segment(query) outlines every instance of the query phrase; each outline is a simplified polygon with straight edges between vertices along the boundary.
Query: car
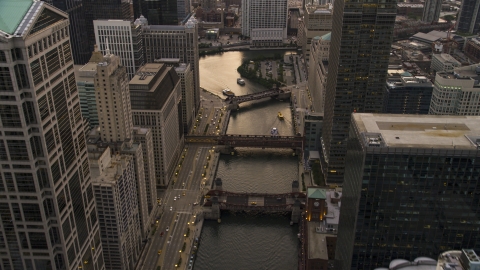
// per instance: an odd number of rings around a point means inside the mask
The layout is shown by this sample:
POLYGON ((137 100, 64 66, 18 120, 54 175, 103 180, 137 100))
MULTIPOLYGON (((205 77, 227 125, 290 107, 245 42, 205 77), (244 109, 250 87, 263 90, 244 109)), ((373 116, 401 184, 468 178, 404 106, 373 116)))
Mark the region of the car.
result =
POLYGON ((257 205, 257 202, 251 202, 251 205, 257 205))
POLYGON ((173 207, 170 207, 170 211, 174 210, 173 209, 173 207))
POLYGON ((161 232, 160 236, 162 237, 164 233, 165 232, 161 232))
POLYGON ((198 202, 194 202, 193 205, 195 206, 199 204, 198 202))
POLYGON ((182 196, 185 196, 186 195, 185 190, 182 194, 182 196))
POLYGON ((176 195, 174 198, 174 201, 178 200, 177 199, 176 195))
POLYGON ((167 233, 169 230, 169 226, 167 226, 166 229, 167 233))
POLYGON ((159 256, 162 252, 162 250, 158 250, 157 254, 158 253, 159 256))

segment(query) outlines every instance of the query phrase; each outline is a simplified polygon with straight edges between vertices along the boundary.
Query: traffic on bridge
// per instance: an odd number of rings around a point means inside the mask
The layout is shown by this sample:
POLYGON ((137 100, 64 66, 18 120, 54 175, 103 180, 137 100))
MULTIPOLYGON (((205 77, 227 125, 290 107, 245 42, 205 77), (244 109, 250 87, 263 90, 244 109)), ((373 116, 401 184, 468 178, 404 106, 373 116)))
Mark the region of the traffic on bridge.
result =
POLYGON ((254 135, 220 135, 218 136, 186 136, 186 144, 212 144, 223 145, 233 147, 251 147, 274 148, 301 148, 304 142, 304 136, 276 136, 254 135))

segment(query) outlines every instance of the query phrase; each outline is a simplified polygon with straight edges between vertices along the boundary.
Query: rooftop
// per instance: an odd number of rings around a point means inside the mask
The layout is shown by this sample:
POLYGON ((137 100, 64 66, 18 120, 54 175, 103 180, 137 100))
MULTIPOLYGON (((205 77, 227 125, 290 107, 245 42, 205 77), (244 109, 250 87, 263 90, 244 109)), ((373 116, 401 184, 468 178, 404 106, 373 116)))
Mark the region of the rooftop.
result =
POLYGON ((326 199, 326 190, 323 188, 317 188, 309 187, 307 190, 307 198, 320 199, 326 199))
POLYGON ((437 261, 433 259, 426 257, 418 257, 420 258, 416 258, 413 262, 403 259, 395 259, 391 261, 388 268, 377 268, 374 270, 436 270, 437 268, 437 261))
POLYGON ((27 12, 33 4, 33 0, 2 0, 0 3, 0 30, 8 34, 13 34, 16 29, 20 23, 24 18, 27 12))
POLYGON ((411 147, 430 148, 453 149, 451 148, 475 150, 479 147, 480 139, 480 116, 449 116, 427 115, 407 115, 383 114, 361 113, 354 113, 352 116, 359 133, 363 135, 365 144, 371 147, 375 146, 382 147, 403 147, 407 148, 411 147))
MULTIPOLYGON (((130 84, 145 85, 149 85, 150 83, 155 77, 154 75, 161 70, 164 64, 162 63, 147 63, 142 67, 138 70, 134 77, 131 79, 130 84)), ((151 90, 156 90, 154 89, 148 89, 151 90)))
POLYGON ((400 77, 396 76, 390 76, 387 80, 387 86, 391 89, 397 88, 412 87, 412 86, 419 87, 433 87, 433 85, 430 80, 423 76, 413 76, 412 77, 410 73, 407 72, 400 74, 400 77), (404 75, 408 75, 408 74, 411 76, 402 76, 404 75))
POLYGON ((331 238, 336 238, 336 235, 332 234, 321 233, 317 233, 316 230, 320 222, 307 222, 306 225, 307 225, 308 245, 308 259, 319 259, 328 260, 328 249, 327 244, 328 238, 333 239, 331 238))
POLYGON ((433 53, 432 58, 435 58, 445 63, 445 62, 449 62, 456 63, 459 67, 461 64, 461 63, 455 59, 452 55, 443 53, 439 54, 434 54, 433 53))

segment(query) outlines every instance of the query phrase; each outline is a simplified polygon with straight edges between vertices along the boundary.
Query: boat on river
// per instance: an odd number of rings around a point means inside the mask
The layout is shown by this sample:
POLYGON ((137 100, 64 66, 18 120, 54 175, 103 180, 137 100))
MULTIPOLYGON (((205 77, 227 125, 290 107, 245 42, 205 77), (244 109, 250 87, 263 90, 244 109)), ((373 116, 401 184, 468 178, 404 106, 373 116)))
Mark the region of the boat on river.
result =
POLYGON ((238 78, 237 80, 237 84, 242 85, 242 86, 245 85, 245 81, 241 78, 238 78))
POLYGON ((223 92, 222 93, 227 96, 232 97, 230 96, 235 96, 235 94, 229 89, 225 89, 221 91, 223 92))

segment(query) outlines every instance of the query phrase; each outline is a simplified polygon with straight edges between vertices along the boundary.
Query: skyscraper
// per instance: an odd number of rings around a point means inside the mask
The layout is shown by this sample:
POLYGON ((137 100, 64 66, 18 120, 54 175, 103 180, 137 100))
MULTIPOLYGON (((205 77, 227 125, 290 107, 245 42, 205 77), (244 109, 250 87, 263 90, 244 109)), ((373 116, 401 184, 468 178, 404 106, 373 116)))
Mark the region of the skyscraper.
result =
POLYGON ((62 11, 67 12, 69 16, 70 26, 70 36, 72 47, 72 53, 75 64, 80 65, 86 64, 88 62, 91 55, 91 50, 88 43, 87 36, 85 16, 84 5, 83 7, 82 1, 74 0, 51 0, 46 2, 48 2, 57 8, 61 9, 62 11))
POLYGON ((470 116, 445 116, 354 113, 352 118, 348 142, 347 163, 339 224, 336 254, 336 269, 353 270, 387 267, 392 259, 401 258, 412 260, 420 256, 435 258, 440 252, 467 247, 478 250, 480 246, 478 231, 480 212, 479 202, 480 196, 479 176, 480 172, 480 117, 470 116))
POLYGON ((384 108, 383 113, 404 114, 428 114, 433 90, 433 85, 430 80, 423 76, 407 76, 395 77, 391 76, 386 83, 386 89, 384 99, 384 108))
POLYGON ((477 34, 480 30, 480 1, 474 0, 463 0, 461 6, 459 14, 457 20, 457 26, 456 31, 464 33, 477 34))
POLYGON ((133 22, 134 20, 133 12, 133 8, 131 0, 82 0, 84 8, 85 16, 85 22, 87 34, 87 38, 90 52, 93 51, 95 42, 95 32, 93 22, 95 20, 107 20, 111 19, 118 20, 123 20, 133 22))
POLYGON ((383 0, 348 2, 344 0, 335 0, 334 5, 334 18, 330 51, 327 85, 325 101, 325 110, 324 127, 322 137, 322 169, 327 182, 341 184, 344 178, 346 147, 351 112, 381 112, 383 107, 383 94, 385 87, 389 57, 393 35, 393 30, 396 14, 396 0, 383 0))
POLYGON ((182 109, 181 102, 182 94, 180 84, 180 80, 173 67, 168 67, 164 64, 158 63, 152 63, 140 68, 136 75, 130 82, 130 91, 134 126, 152 129, 154 160, 155 158, 155 173, 157 186, 162 187, 168 185, 171 176, 173 175, 177 161, 183 148, 183 142, 182 109))
POLYGON ((423 12, 422 21, 433 23, 431 22, 438 22, 439 19, 442 6, 442 1, 440 0, 426 0, 424 3, 424 8, 423 12))
POLYGON ((153 25, 177 25, 185 19, 190 13, 190 0, 133 0, 135 18, 137 18, 141 15, 148 19, 149 23, 153 25))
POLYGON ((0 2, 0 18, 9 18, 0 22, 0 103, 0 160, 1 166, 0 181, 0 242, 2 269, 103 269, 102 246, 100 240, 87 153, 84 129, 74 74, 73 61, 70 45, 70 32, 67 14, 43 2, 27 0, 19 0, 14 2, 4 1, 0 2))
POLYGON ((183 130, 184 134, 187 134, 192 126, 195 116, 194 95, 193 73, 189 64, 182 63, 177 67, 175 67, 175 70, 180 79, 180 82, 182 94, 182 118, 183 130))
POLYGON ((257 46, 281 46, 287 40, 287 25, 288 13, 287 0, 242 0, 241 9, 242 7, 242 35, 251 37, 252 45, 257 46))
POLYGON ((133 22, 121 20, 95 20, 94 25, 96 45, 98 45, 101 52, 105 54, 107 46, 111 53, 120 57, 122 65, 126 67, 129 80, 132 79, 137 69, 144 65, 143 56, 143 48, 141 36, 141 31, 142 27, 133 23, 133 22))
POLYGON ((167 58, 176 58, 180 59, 180 63, 185 63, 189 64, 193 72, 194 78, 194 100, 195 116, 200 107, 200 94, 199 71, 198 37, 198 27, 195 19, 191 17, 185 25, 178 26, 164 25, 153 25, 143 26, 143 43, 145 55, 145 63, 153 63, 156 59, 167 58))

